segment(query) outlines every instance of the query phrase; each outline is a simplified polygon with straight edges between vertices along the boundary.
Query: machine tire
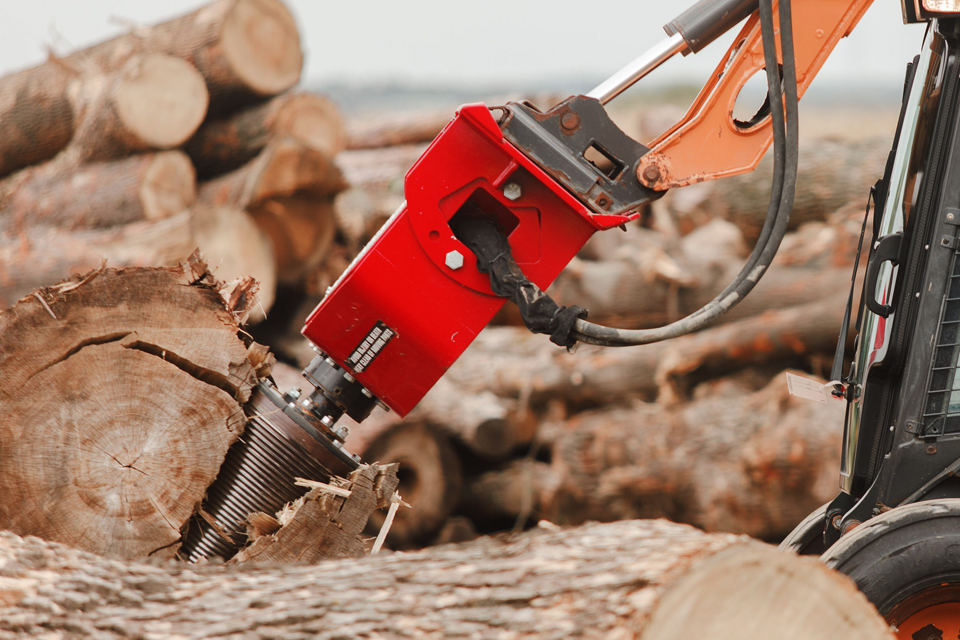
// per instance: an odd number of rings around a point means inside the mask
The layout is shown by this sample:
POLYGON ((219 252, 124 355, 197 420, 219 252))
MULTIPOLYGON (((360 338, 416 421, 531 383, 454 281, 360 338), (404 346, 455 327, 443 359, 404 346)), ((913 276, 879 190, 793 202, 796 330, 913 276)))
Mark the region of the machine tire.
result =
POLYGON ((787 535, 781 542, 779 546, 781 550, 795 553, 799 555, 813 555, 820 556, 827 550, 823 538, 827 508, 830 503, 826 503, 810 514, 787 535))
POLYGON ((931 640, 939 638, 956 638, 960 633, 960 513, 960 499, 940 499, 911 504, 893 509, 872 519, 845 535, 821 556, 821 560, 829 567, 849 576, 891 625, 899 629, 899 637, 914 640, 931 640))

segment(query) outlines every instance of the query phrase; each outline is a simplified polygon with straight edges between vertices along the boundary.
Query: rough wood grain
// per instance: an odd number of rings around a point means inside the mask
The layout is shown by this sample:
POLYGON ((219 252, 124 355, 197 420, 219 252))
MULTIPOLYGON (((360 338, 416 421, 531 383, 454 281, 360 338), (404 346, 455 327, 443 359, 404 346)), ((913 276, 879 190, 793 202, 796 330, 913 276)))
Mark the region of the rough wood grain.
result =
POLYGON ((13 235, 35 226, 55 227, 65 231, 82 229, 115 227, 130 223, 169 217, 184 211, 194 202, 196 195, 195 175, 189 160, 180 150, 134 156, 111 162, 95 163, 69 170, 54 162, 28 169, 0 182, 0 235, 13 235))
POLYGON ((553 436, 552 470, 560 483, 545 513, 555 522, 571 523, 641 517, 666 517, 714 531, 744 533, 766 539, 780 539, 808 514, 835 496, 845 407, 841 401, 822 404, 788 395, 784 374, 778 374, 763 390, 750 394, 729 381, 720 383, 710 393, 678 407, 636 402, 628 407, 611 408, 578 414, 559 427, 560 433, 553 436))
POLYGON ((68 92, 68 86, 76 73, 53 59, 46 64, 0 78, 0 177, 15 170, 50 159, 68 144, 73 135, 75 123, 75 116, 68 92))
POLYGON ((487 389, 499 396, 517 398, 525 395, 537 403, 555 397, 574 407, 618 402, 637 395, 652 399, 658 396, 669 402, 681 400, 699 382, 749 367, 800 360, 815 354, 830 354, 834 351, 842 320, 846 295, 842 294, 818 302, 777 310, 711 328, 670 341, 633 348, 613 349, 583 345, 573 356, 523 329, 510 327, 494 327, 485 329, 446 374, 449 381, 472 393, 487 389))
POLYGON ((227 281, 251 275, 259 284, 260 297, 257 307, 251 312, 250 319, 254 322, 261 320, 268 313, 274 301, 277 281, 276 261, 269 238, 263 234, 251 216, 244 210, 229 206, 212 206, 199 204, 192 207, 192 229, 194 242, 209 263, 217 278, 227 281))
POLYGON ((231 559, 230 563, 256 562, 297 563, 316 563, 325 559, 365 556, 365 545, 360 536, 366 525, 369 516, 374 509, 387 507, 398 484, 396 465, 362 465, 346 479, 332 479, 331 484, 351 492, 347 497, 338 496, 316 487, 281 513, 281 527, 269 535, 261 535, 231 559))
POLYGON ((269 199, 247 209, 262 233, 271 240, 276 268, 276 277, 281 284, 297 285, 308 272, 317 267, 324 259, 337 231, 337 216, 330 198, 303 194, 269 199))
POLYGON ((466 445, 475 453, 483 457, 493 459, 502 458, 511 452, 523 439, 517 424, 519 420, 516 401, 497 396, 488 391, 466 392, 442 377, 417 406, 413 414, 439 426, 452 437, 466 445))
POLYGON ((371 149, 413 144, 420 144, 432 141, 454 117, 455 109, 432 109, 405 113, 395 113, 351 119, 348 124, 348 139, 347 148, 352 149, 371 149))
POLYGON ((0 533, 0 557, 4 562, 0 630, 5 638, 24 638, 59 632, 74 638, 127 638, 132 637, 325 639, 362 637, 485 638, 631 638, 657 640, 698 637, 701 631, 712 640, 842 638, 846 640, 892 640, 890 629, 850 581, 813 560, 782 553, 762 544, 727 535, 708 535, 692 528, 661 521, 630 521, 553 531, 544 530, 409 553, 324 562, 321 566, 285 566, 241 565, 189 567, 116 562, 31 538, 0 533))
POLYGON ((321 197, 329 197, 344 189, 346 185, 340 171, 329 157, 292 140, 278 140, 271 143, 260 152, 256 158, 240 168, 202 184, 199 193, 200 202, 212 205, 226 205, 242 208, 252 207, 268 199, 289 196, 300 193, 321 197))
POLYGON ((559 484, 559 479, 550 464, 528 459, 511 460, 503 469, 491 470, 469 479, 465 482, 459 511, 470 515, 473 520, 484 525, 486 530, 493 526, 507 528, 522 527, 531 522, 551 517, 545 510, 556 497, 559 484))
POLYGON ((258 376, 238 333, 238 314, 246 314, 254 290, 231 291, 235 306, 228 306, 203 263, 195 259, 172 269, 97 270, 80 279, 41 290, 0 315, 0 438, 5 443, 0 451, 0 527, 59 541, 103 554, 131 557, 174 553, 183 526, 217 473, 229 445, 237 438, 245 425, 241 408, 258 376))
MULTIPOLYGON (((412 508, 400 509, 394 521, 387 542, 390 548, 401 549, 422 546, 430 541, 453 510, 459 498, 462 479, 462 471, 459 458, 445 435, 438 427, 420 420, 398 421, 394 415, 380 413, 357 425, 352 425, 345 449, 360 455, 368 463, 398 463, 399 493, 412 508)), ((384 514, 376 512, 371 515, 368 533, 375 535, 383 523, 384 514)))
POLYGON ((346 144, 343 118, 334 104, 322 96, 306 93, 288 93, 223 118, 207 121, 183 148, 193 161, 201 177, 205 178, 232 170, 249 161, 273 139, 288 138, 331 157, 343 150, 346 144))
POLYGON ((192 234, 191 215, 188 210, 170 217, 157 220, 137 222, 107 228, 70 231, 47 227, 35 227, 11 236, 0 236, 0 308, 5 308, 38 287, 45 287, 69 277, 101 267, 105 262, 113 267, 174 265, 189 256, 195 247, 192 234))

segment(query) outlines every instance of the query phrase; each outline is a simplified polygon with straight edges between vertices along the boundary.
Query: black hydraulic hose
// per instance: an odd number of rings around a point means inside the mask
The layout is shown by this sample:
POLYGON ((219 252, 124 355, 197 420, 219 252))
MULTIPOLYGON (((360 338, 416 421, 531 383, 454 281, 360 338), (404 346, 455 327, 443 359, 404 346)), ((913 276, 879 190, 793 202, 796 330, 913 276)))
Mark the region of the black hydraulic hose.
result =
POLYGON ((773 20, 772 0, 759 0, 760 15, 775 149, 780 146, 784 153, 779 159, 775 150, 775 167, 770 209, 761 237, 750 258, 736 279, 715 299, 693 314, 660 328, 641 330, 626 330, 602 326, 578 319, 571 337, 579 341, 606 346, 629 346, 652 343, 684 335, 700 329, 720 317, 741 300, 752 290, 769 266, 786 232, 795 192, 798 163, 798 103, 790 0, 780 0, 779 7, 781 42, 783 59, 782 84, 778 68, 773 20), (784 111, 786 115, 785 134, 780 138, 778 128, 784 130, 784 111), (776 166, 778 158, 782 164, 781 168, 776 166))

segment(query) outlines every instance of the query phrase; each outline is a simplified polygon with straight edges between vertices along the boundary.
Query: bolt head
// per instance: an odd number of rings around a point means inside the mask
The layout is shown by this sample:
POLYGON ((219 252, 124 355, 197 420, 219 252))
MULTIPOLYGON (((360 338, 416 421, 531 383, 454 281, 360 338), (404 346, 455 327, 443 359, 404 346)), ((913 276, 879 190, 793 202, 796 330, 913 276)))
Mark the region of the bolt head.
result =
POLYGON ((644 179, 648 182, 653 183, 659 181, 661 177, 661 173, 659 168, 655 165, 650 165, 644 169, 643 174, 644 179))
POLYGON ((561 125, 563 129, 570 131, 576 130, 580 126, 581 120, 577 114, 571 111, 564 114, 561 118, 561 125))
POLYGON ((515 183, 508 183, 504 188, 503 192, 505 197, 509 200, 514 201, 520 198, 522 194, 522 190, 519 184, 515 183))
POLYGON ((463 255, 458 250, 454 250, 447 253, 445 257, 445 263, 451 270, 456 270, 462 267, 464 263, 463 255))

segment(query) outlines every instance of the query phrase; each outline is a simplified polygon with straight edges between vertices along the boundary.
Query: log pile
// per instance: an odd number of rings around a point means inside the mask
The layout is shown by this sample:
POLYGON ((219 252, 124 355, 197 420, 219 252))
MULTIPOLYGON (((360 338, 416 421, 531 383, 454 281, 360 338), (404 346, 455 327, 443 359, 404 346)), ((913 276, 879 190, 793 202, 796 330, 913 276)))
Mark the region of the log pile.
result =
POLYGON ((303 59, 296 22, 281 0, 217 0, 193 12, 158 25, 141 28, 0 79, 0 307, 5 308, 34 289, 98 267, 104 259, 114 267, 178 264, 199 246, 223 280, 252 274, 260 283, 261 301, 252 318, 263 317, 274 299, 276 283, 296 283, 321 260, 335 230, 331 199, 346 186, 332 159, 346 144, 346 128, 337 108, 323 97, 291 90, 299 82, 303 59))
POLYGON ((628 521, 566 529, 556 527, 410 553, 328 561, 320 566, 262 564, 188 567, 181 565, 114 561, 41 540, 0 533, 0 638, 29 638, 55 634, 75 638, 173 637, 184 638, 270 637, 279 639, 380 637, 635 638, 642 640, 775 638, 781 640, 842 637, 848 640, 893 639, 892 631, 851 581, 811 559, 783 553, 761 543, 730 535, 709 535, 686 526, 660 521, 628 521))
MULTIPOLYGON (((190 341, 177 331, 183 312, 169 312, 150 332, 136 324, 102 325, 90 336, 60 331, 80 311, 59 306, 116 276, 102 266, 178 265, 199 246, 222 281, 252 275, 261 284, 256 305, 246 282, 229 298, 252 320, 263 316, 281 290, 274 317, 252 331, 290 365, 304 366, 313 355, 298 334, 307 313, 403 200, 403 177, 453 111, 345 123, 329 100, 292 90, 303 65, 296 25, 279 0, 220 0, 179 19, 135 31, 0 80, 0 309, 22 301, 0 321, 25 318, 43 330, 27 339, 5 330, 10 355, 45 346, 49 355, 18 373, 32 384, 3 382, 0 394, 7 415, 32 416, 50 388, 71 399, 71 417, 108 433, 90 439, 92 449, 71 448, 79 436, 56 427, 61 416, 52 406, 45 416, 62 468, 103 466, 89 499, 117 510, 103 527, 127 529, 135 505, 149 512, 139 525, 153 530, 129 549, 107 546, 94 528, 63 526, 53 514, 84 509, 33 498, 77 499, 57 492, 43 475, 26 487, 17 464, 46 450, 20 432, 37 418, 0 422, 16 446, 0 450, 0 488, 43 511, 2 512, 4 527, 104 553, 169 556, 238 428, 238 408, 262 371, 242 361, 237 322, 226 325, 234 345, 210 342, 204 353, 219 365, 200 364, 183 350, 190 341), (162 490, 135 476, 142 465, 166 461, 141 456, 146 433, 126 450, 109 433, 121 421, 83 417, 115 402, 54 378, 67 369, 138 399, 155 397, 155 385, 208 396, 194 419, 218 424, 201 447, 210 457, 169 505, 153 502, 162 490), (172 370, 148 374, 159 383, 137 387, 134 374, 158 360, 172 370)), ((398 492, 413 508, 400 510, 387 545, 404 549, 532 526, 540 519, 567 525, 593 520, 667 517, 701 527, 774 540, 834 494, 843 406, 811 403, 787 396, 782 373, 789 368, 809 377, 825 376, 839 331, 866 192, 886 157, 884 141, 866 141, 852 149, 830 142, 804 150, 796 216, 774 266, 751 296, 714 327, 668 343, 621 351, 585 347, 571 355, 524 331, 510 305, 404 421, 381 411, 352 429, 346 447, 371 463, 399 463, 398 492)), ((549 290, 558 303, 585 305, 596 322, 634 328, 658 326, 692 312, 711 299, 735 275, 760 227, 768 180, 762 170, 752 176, 690 187, 657 201, 624 233, 610 231, 593 238, 549 290)), ((344 522, 333 516, 354 508, 319 492, 307 496, 287 523, 267 513, 251 522, 249 559, 316 559, 286 546, 317 529, 350 533, 324 545, 357 553, 357 517, 344 522)), ((354 477, 356 509, 372 510, 368 476, 354 477)), ((302 384, 297 369, 278 365, 272 371, 282 390, 302 384)), ((196 288, 207 276, 183 272, 177 277, 196 288)), ((0 349, 0 369, 23 364, 0 349)), ((385 516, 374 512, 367 533, 376 533, 385 516)), ((172 443, 180 431, 160 429, 172 443)), ((173 296, 173 305, 196 305, 173 296)))

